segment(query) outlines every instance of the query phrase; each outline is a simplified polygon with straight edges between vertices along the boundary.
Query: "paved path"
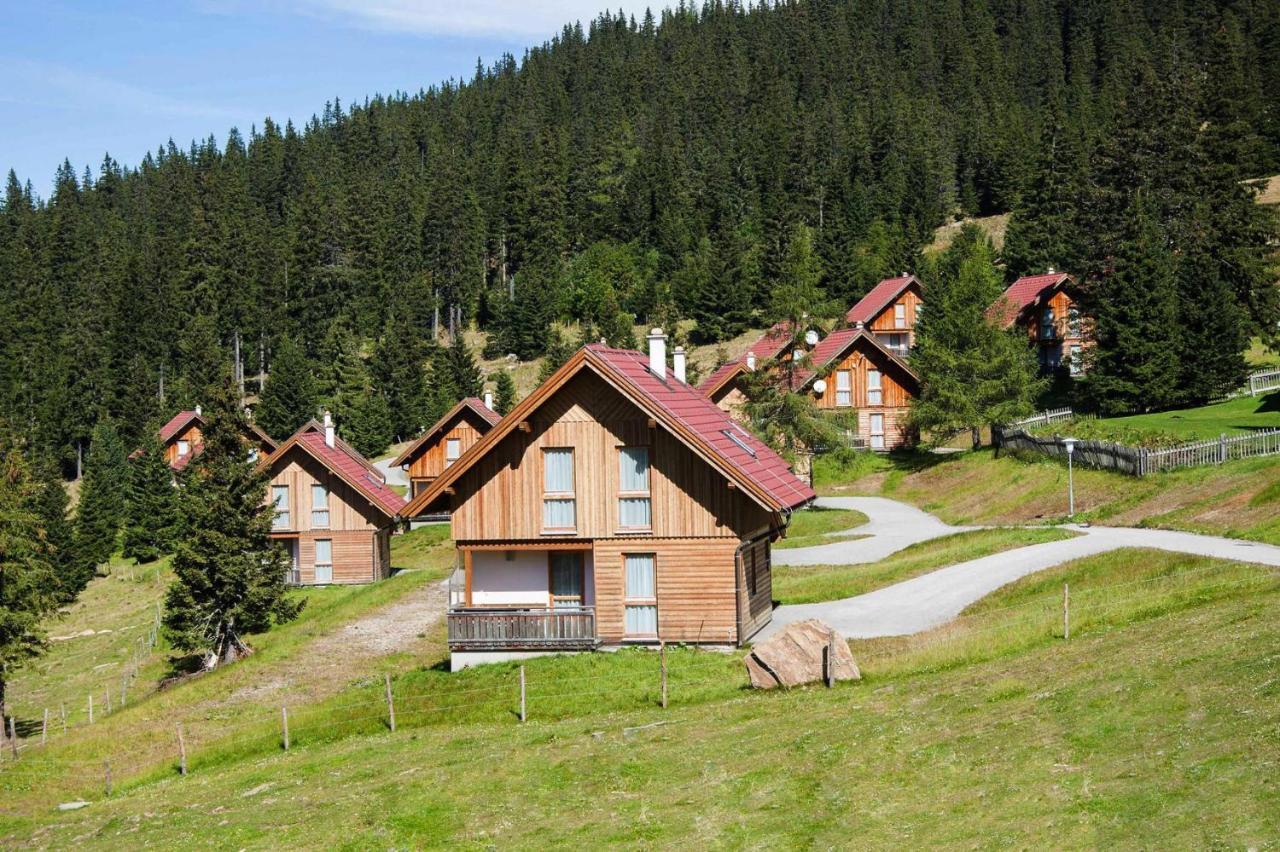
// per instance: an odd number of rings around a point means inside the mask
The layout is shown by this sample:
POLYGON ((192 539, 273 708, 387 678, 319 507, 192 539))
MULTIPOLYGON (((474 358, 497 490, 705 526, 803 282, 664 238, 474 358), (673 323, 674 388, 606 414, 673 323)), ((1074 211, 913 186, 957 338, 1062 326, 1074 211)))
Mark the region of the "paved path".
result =
POLYGON ((934 516, 902 502, 880 497, 821 497, 815 502, 822 508, 858 510, 868 516, 869 522, 856 528, 831 534, 836 540, 829 544, 793 549, 774 549, 772 556, 773 563, 785 565, 860 564, 879 561, 908 546, 935 538, 975 529, 975 527, 954 527, 946 524, 934 516), (839 537, 849 535, 868 536, 840 542, 839 537))
POLYGON ((848 638, 865 638, 916 633, 949 621, 969 605, 997 589, 1024 576, 1073 560, 1121 548, 1150 548, 1280 567, 1280 547, 1253 542, 1173 531, 1068 525, 1064 528, 1080 533, 1076 538, 1024 547, 961 563, 858 596, 829 602, 782 606, 775 610, 772 623, 757 637, 762 640, 791 622, 809 618, 820 618, 848 638))
POLYGON ((393 458, 373 462, 375 468, 384 476, 385 480, 388 485, 407 487, 409 483, 406 472, 398 466, 392 465, 393 458))

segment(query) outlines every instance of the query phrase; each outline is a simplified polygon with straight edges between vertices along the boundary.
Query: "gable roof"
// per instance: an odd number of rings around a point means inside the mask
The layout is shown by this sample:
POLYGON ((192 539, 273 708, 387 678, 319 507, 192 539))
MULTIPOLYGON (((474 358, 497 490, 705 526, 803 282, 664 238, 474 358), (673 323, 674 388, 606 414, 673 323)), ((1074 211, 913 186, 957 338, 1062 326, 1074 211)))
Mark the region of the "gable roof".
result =
POLYGON ((273 467, 277 461, 285 458, 289 449, 297 447, 312 457, 365 497, 374 507, 390 518, 396 518, 405 505, 405 499, 387 485, 381 473, 361 454, 340 438, 335 437, 334 446, 330 447, 325 441, 324 426, 313 419, 288 438, 276 451, 258 463, 259 470, 273 467))
POLYGON ((863 341, 881 353, 918 384, 919 378, 904 361, 885 347, 874 334, 870 334, 863 328, 848 327, 831 332, 815 346, 809 357, 812 367, 797 371, 793 379, 793 390, 799 391, 810 384, 813 380, 825 374, 828 367, 835 361, 842 357, 859 341, 863 341))
POLYGON ((890 304, 913 283, 920 285, 918 280, 913 274, 906 275, 882 280, 846 313, 846 322, 869 324, 890 304))
POLYGON ((194 420, 198 420, 203 426, 203 419, 200 414, 193 410, 180 411, 161 427, 159 434, 161 442, 166 444, 183 431, 194 420))
POLYGON ((803 505, 817 496, 807 484, 795 476, 781 457, 729 417, 698 390, 672 378, 660 379, 649 372, 647 356, 639 352, 591 344, 579 350, 554 374, 439 476, 430 486, 407 505, 406 515, 422 514, 471 467, 520 424, 569 379, 584 369, 593 371, 768 511, 781 512, 803 505))
POLYGON ((1025 309, 1038 301, 1050 291, 1068 282, 1074 284, 1074 280, 1068 273, 1053 272, 1044 274, 1022 277, 1013 282, 1004 292, 1001 297, 988 308, 988 317, 1006 327, 1015 322, 1025 309))
POLYGON ((400 466, 410 463, 420 452, 426 448, 434 437, 448 428, 458 416, 463 416, 468 411, 474 412, 485 425, 481 431, 486 432, 501 420, 501 415, 486 406, 482 400, 476 397, 466 397, 459 402, 416 439, 392 462, 393 466, 400 466))
POLYGON ((700 383, 697 388, 704 396, 711 397, 720 390, 734 378, 747 370, 744 359, 732 359, 719 367, 700 383))
MULTIPOLYGON (((161 443, 167 445, 194 423, 203 427, 206 421, 200 412, 193 410, 186 410, 178 412, 158 430, 161 443)), ((247 425, 253 437, 270 453, 276 449, 278 443, 254 423, 248 421, 247 425)), ((201 452, 202 444, 195 444, 187 454, 175 457, 169 466, 174 470, 179 471, 185 468, 195 456, 201 452)), ((140 449, 131 454, 131 459, 141 453, 140 449)))
POLYGON ((758 362, 770 360, 777 357, 784 352, 793 340, 793 335, 790 321, 785 320, 775 323, 747 350, 755 355, 758 362))

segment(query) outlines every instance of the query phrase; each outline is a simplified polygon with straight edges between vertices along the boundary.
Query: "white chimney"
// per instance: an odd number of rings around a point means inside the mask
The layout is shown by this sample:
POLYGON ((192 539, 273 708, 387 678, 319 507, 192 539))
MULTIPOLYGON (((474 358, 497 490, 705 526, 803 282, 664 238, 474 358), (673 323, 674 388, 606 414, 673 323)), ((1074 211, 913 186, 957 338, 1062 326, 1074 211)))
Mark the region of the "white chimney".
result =
POLYGON ((756 357, 754 351, 748 351, 746 355, 746 365, 748 370, 754 371, 756 367, 756 357))
POLYGON ((194 409, 196 416, 202 416, 202 409, 201 405, 197 404, 194 409))
POLYGON ((1051 274, 1049 275, 1055 274, 1055 270, 1054 267, 1050 266, 1047 270, 1047 274, 1051 274))
POLYGON ((906 271, 903 271, 900 277, 905 278, 906 278, 910 277, 910 273, 906 271))
POLYGON ((686 374, 686 354, 683 346, 677 346, 673 352, 673 372, 676 379, 682 383, 687 383, 686 374))
POLYGON ((653 328, 647 337, 649 348, 649 367, 651 372, 660 379, 665 380, 666 348, 666 337, 661 328, 653 328))
POLYGON ((331 415, 327 410, 323 417, 324 433, 325 444, 331 448, 335 446, 335 441, 336 435, 331 415))
POLYGON ((493 408, 493 395, 492 391, 486 390, 484 394, 484 405, 488 408, 492 410, 493 408))

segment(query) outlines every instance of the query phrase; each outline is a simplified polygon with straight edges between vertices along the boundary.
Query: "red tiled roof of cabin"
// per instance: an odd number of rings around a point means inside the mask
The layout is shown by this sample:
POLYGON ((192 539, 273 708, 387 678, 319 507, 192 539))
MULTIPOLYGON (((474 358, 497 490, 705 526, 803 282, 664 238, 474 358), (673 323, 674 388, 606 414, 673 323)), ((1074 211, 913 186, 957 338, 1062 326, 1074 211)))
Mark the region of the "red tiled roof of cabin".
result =
POLYGON ((778 357, 791 343, 793 339, 790 321, 780 321, 769 328, 748 350, 754 354, 758 362, 762 362, 778 357))
POLYGON ((1026 307, 1037 301, 1045 291, 1071 279, 1070 274, 1055 272, 1022 277, 1013 282, 996 302, 989 307, 988 316, 1006 326, 1012 324, 1026 307))
POLYGON ((387 485, 384 478, 367 459, 343 440, 336 438, 333 447, 326 444, 324 426, 317 421, 311 420, 284 442, 278 450, 258 464, 260 468, 265 468, 284 458, 290 446, 298 446, 362 494, 370 503, 390 517, 397 517, 407 501, 387 485))
POLYGON ((818 376, 825 374, 825 368, 845 353, 857 340, 862 339, 879 350, 913 379, 917 379, 916 375, 904 361, 885 348, 873 334, 869 334, 862 328, 849 327, 832 331, 815 346, 809 356, 811 368, 796 371, 793 380, 793 390, 797 391, 803 388, 818 376))
POLYGON ((746 368, 742 359, 732 359, 716 369, 697 386, 698 391, 709 397, 740 372, 746 368))
POLYGON ((587 353, 597 359, 648 403, 666 413, 673 420, 702 442, 730 471, 759 486, 778 509, 796 508, 817 496, 808 485, 793 474, 784 460, 755 436, 734 421, 699 391, 670 377, 666 380, 660 379, 649 370, 647 355, 636 351, 610 348, 597 344, 586 346, 587 353))
POLYGON ((424 445, 436 434, 447 427, 454 418, 465 410, 471 410, 488 424, 485 432, 500 421, 502 416, 485 405, 483 401, 476 397, 467 397, 460 401, 407 447, 402 452, 392 463, 396 467, 410 463, 424 445))
POLYGON ((846 319, 849 323, 857 323, 868 324, 913 282, 917 280, 914 275, 910 274, 882 280, 847 312, 846 319))
POLYGON ((166 443, 171 440, 183 430, 189 423, 193 419, 201 416, 194 410, 179 411, 166 423, 160 429, 159 436, 162 443, 166 443))
MULTIPOLYGON (((195 410, 187 410, 176 413, 159 431, 161 444, 167 444, 183 431, 193 421, 198 421, 202 426, 204 422, 202 414, 195 410)), ((278 443, 254 423, 247 423, 250 433, 270 452, 276 449, 278 443)), ((170 464, 171 469, 178 471, 183 470, 202 449, 202 445, 197 444, 185 455, 176 456, 170 464)), ((129 458, 134 458, 141 454, 142 450, 138 448, 129 458)))

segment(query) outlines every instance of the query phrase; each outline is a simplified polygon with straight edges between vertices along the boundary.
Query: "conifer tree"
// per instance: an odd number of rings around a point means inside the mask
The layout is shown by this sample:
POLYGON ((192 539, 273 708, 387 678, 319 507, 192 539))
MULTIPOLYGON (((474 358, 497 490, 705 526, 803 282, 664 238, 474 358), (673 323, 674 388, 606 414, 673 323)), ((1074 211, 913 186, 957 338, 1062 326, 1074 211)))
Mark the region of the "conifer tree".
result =
POLYGON ((9 678, 27 661, 41 653, 45 647, 45 634, 41 624, 43 617, 54 609, 58 602, 58 582, 39 513, 31 507, 38 484, 32 479, 25 457, 23 445, 4 429, 0 431, 0 722, 8 722, 6 695, 9 678))
POLYGON ((172 472, 164 457, 163 446, 158 438, 158 424, 148 431, 153 436, 130 461, 127 508, 123 539, 123 555, 140 563, 150 562, 172 551, 178 535, 177 493, 172 472))
POLYGON ((517 403, 517 390, 514 381, 509 373, 505 370, 500 369, 494 376, 495 390, 495 409, 498 414, 505 416, 517 403))
POLYGON ((79 556, 74 544, 74 527, 68 512, 70 500, 56 465, 51 459, 34 464, 34 475, 37 480, 32 499, 31 509, 39 516, 39 525, 44 531, 44 543, 47 558, 52 567, 59 601, 65 603, 71 601, 92 578, 93 566, 85 563, 79 556))
POLYGON ((821 261, 815 252, 812 229, 804 225, 796 225, 791 235, 781 266, 779 279, 771 289, 768 318, 774 322, 787 322, 801 334, 809 319, 830 318, 835 312, 833 303, 826 299, 820 285, 822 276, 821 261))
POLYGON ((390 414, 392 432, 397 440, 404 440, 416 434, 428 425, 427 414, 430 403, 427 386, 427 374, 424 365, 428 357, 428 348, 407 322, 394 317, 374 351, 371 363, 373 378, 390 414))
POLYGON ((362 454, 369 456, 380 454, 390 443, 393 434, 391 416, 385 397, 374 389, 370 372, 356 346, 354 338, 348 335, 334 367, 336 389, 329 401, 329 406, 345 439, 362 454))
POLYGON ((461 333, 454 335, 449 345, 443 352, 443 362, 447 376, 447 381, 456 397, 455 402, 462 398, 479 396, 483 386, 483 374, 477 365, 461 333))
POLYGON ((272 361, 272 368, 254 411, 254 419, 257 425, 277 440, 283 440, 316 415, 319 399, 312 366, 302 349, 292 338, 286 335, 277 343, 272 361))
POLYGON ((115 550, 120 529, 125 517, 128 483, 128 469, 125 451, 113 422, 105 417, 100 419, 94 429, 85 467, 85 473, 76 514, 75 539, 75 551, 91 566, 96 567, 108 562, 115 550))
POLYGON ((163 622, 169 639, 178 650, 201 653, 205 669, 232 662, 252 652, 243 638, 295 618, 303 603, 289 598, 285 582, 289 565, 287 555, 269 538, 275 509, 267 501, 267 476, 248 459, 241 440, 246 424, 229 376, 211 396, 207 409, 202 452, 180 495, 185 526, 172 562, 175 578, 166 595, 163 622))

